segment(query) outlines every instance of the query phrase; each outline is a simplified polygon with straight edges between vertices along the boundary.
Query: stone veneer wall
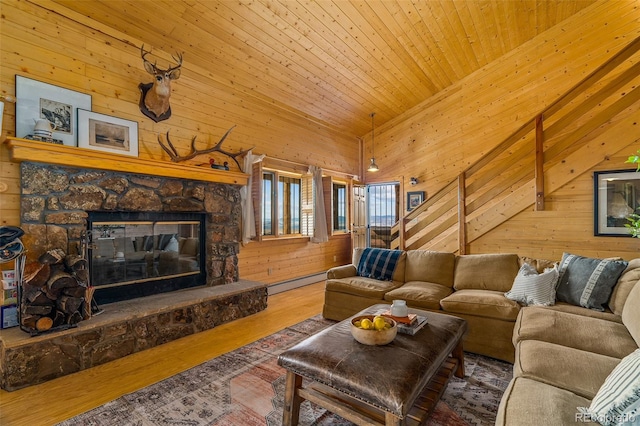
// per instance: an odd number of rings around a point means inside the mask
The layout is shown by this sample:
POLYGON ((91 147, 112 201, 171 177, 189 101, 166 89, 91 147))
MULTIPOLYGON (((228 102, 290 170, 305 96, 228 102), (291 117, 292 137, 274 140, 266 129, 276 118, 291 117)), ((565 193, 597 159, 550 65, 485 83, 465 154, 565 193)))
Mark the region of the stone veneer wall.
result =
POLYGON ((237 255, 239 248, 241 213, 239 186, 235 185, 140 175, 126 173, 66 167, 46 164, 23 162, 21 166, 21 226, 26 233, 22 240, 28 250, 28 260, 34 260, 49 249, 60 248, 71 254, 77 254, 81 233, 86 227, 87 211, 186 212, 207 212, 206 249, 207 285, 218 285, 238 281, 237 255))

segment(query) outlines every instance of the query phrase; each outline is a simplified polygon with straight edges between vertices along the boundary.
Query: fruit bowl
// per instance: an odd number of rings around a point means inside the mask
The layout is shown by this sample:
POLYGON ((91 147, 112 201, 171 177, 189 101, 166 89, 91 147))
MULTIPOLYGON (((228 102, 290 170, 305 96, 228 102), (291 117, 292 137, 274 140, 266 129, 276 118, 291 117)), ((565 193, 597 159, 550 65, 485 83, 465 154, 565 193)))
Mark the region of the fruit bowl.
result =
POLYGON ((384 329, 379 330, 374 328, 369 329, 365 329, 358 326, 355 324, 362 324, 363 319, 368 319, 372 324, 376 315, 362 315, 352 319, 351 324, 351 333, 355 340, 362 344, 369 345, 386 345, 393 341, 397 334, 397 322, 390 318, 382 317, 387 325, 384 329))

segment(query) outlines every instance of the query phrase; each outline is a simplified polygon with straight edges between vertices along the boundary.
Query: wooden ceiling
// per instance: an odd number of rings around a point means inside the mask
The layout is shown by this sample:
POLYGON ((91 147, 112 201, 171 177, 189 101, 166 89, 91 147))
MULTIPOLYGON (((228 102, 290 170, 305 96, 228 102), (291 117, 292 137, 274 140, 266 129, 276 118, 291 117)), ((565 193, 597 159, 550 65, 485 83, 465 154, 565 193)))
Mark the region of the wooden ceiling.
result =
POLYGON ((54 0, 61 5, 139 40, 155 50, 184 52, 184 60, 210 72, 233 92, 262 99, 277 107, 299 114, 342 132, 360 136, 370 132, 371 126, 370 112, 376 112, 376 126, 399 115, 475 71, 592 4, 596 0, 504 0, 482 1, 393 0, 315 1, 267 0, 216 1, 210 0, 94 0, 90 1, 54 0))

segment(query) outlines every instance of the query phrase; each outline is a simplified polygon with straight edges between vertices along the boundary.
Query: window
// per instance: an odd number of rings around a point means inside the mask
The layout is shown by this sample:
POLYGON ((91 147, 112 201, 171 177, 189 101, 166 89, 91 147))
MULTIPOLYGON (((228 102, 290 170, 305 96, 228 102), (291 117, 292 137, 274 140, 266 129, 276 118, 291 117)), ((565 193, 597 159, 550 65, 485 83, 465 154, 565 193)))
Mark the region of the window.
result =
MULTIPOLYGON (((264 171, 262 186, 262 231, 264 236, 273 236, 305 234, 301 228, 304 221, 305 228, 309 228, 307 219, 307 213, 303 214, 302 195, 307 190, 304 179, 300 176, 273 171, 264 171)), ((312 223, 310 229, 312 234, 313 228, 312 223)))
POLYGON ((257 233, 256 239, 260 240, 264 237, 283 237, 298 236, 313 237, 317 218, 315 210, 316 197, 322 197, 324 204, 323 218, 326 222, 329 233, 345 234, 349 231, 350 191, 349 183, 342 181, 334 182, 332 176, 322 176, 323 189, 319 195, 316 190, 311 173, 300 173, 298 167, 285 170, 268 167, 258 163, 253 166, 253 174, 263 178, 252 181, 252 191, 257 233))
POLYGON ((262 208, 262 221, 263 235, 275 235, 275 231, 272 226, 275 224, 273 206, 272 200, 274 200, 275 196, 274 188, 275 174, 271 172, 265 172, 263 175, 263 188, 262 195, 263 193, 262 208))
POLYGON ((347 232, 347 188, 346 184, 340 183, 332 183, 332 215, 333 231, 338 231, 347 232))
POLYGON ((390 248, 392 236, 391 229, 399 217, 399 185, 395 183, 387 184, 375 184, 367 185, 367 199, 368 213, 369 235, 369 247, 390 248))
POLYGON ((297 178, 282 176, 278 178, 278 235, 291 234, 300 234, 301 201, 301 180, 297 178))

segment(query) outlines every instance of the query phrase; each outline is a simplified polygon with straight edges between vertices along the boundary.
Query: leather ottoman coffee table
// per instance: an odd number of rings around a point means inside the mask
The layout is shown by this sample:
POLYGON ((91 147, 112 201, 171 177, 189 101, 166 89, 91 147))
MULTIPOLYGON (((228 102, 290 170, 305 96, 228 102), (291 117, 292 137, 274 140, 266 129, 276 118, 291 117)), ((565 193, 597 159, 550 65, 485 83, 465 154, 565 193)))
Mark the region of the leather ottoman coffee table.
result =
MULTIPOLYGON (((466 321, 457 317, 431 312, 410 309, 410 312, 429 318, 427 324, 413 336, 399 333, 390 344, 382 346, 369 346, 358 343, 352 336, 350 330, 350 318, 336 324, 310 337, 282 353, 278 359, 278 364, 287 370, 283 420, 285 426, 298 424, 300 404, 306 399, 358 425, 418 425, 424 423, 437 403, 453 373, 458 377, 464 377, 464 364, 462 338, 467 329, 466 321)), ((389 308, 389 305, 381 304, 370 307, 355 315, 375 314, 389 308)))

